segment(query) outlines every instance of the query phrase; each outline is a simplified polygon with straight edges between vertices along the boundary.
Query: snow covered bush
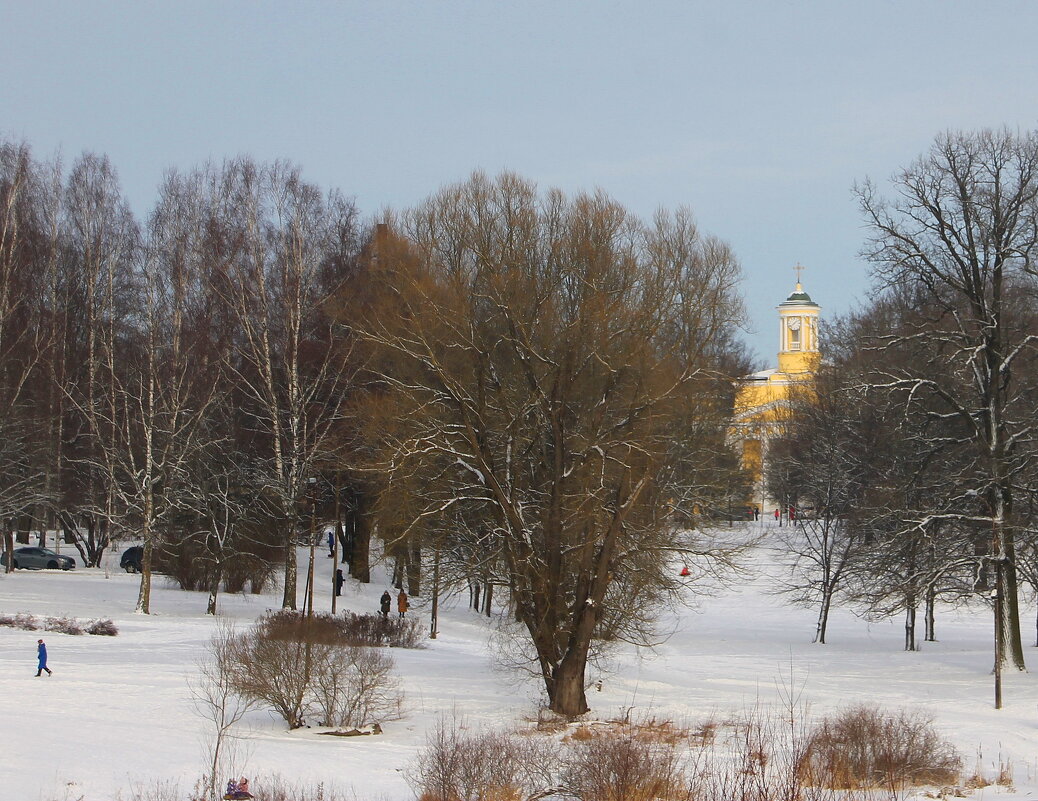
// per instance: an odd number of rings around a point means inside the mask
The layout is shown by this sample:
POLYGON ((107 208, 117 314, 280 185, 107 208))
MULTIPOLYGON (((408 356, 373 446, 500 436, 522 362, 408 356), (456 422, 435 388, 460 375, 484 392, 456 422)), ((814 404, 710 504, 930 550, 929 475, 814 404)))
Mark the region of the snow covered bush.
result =
POLYGON ((71 635, 91 634, 113 636, 118 635, 118 629, 110 619, 98 619, 85 624, 70 616, 44 618, 41 623, 34 615, 23 613, 11 614, 0 614, 0 627, 10 627, 30 631, 35 631, 41 629, 71 635))
POLYGON ((811 737, 801 766, 806 783, 837 789, 862 788, 884 788, 893 794, 907 787, 925 785, 947 785, 957 781, 962 770, 962 759, 951 744, 942 738, 934 728, 931 719, 919 713, 902 710, 892 714, 872 706, 856 706, 821 721, 811 737))
POLYGON ((23 630, 32 631, 38 630, 39 626, 34 615, 23 613, 18 613, 13 615, 7 614, 0 615, 0 626, 15 628, 23 630))
POLYGON ((71 635, 82 635, 84 631, 83 627, 75 618, 65 616, 61 617, 48 617, 43 625, 45 630, 71 635))
POLYGON ((308 724, 355 727, 401 715, 402 698, 391 655, 382 651, 358 646, 348 641, 338 620, 329 615, 306 616, 295 612, 283 611, 266 615, 250 631, 225 638, 222 647, 230 651, 230 658, 218 660, 231 673, 230 681, 240 696, 263 703, 274 709, 292 729, 308 724))
POLYGON ((88 634, 103 636, 116 636, 118 633, 118 628, 111 619, 104 618, 100 618, 90 622, 85 629, 88 634))

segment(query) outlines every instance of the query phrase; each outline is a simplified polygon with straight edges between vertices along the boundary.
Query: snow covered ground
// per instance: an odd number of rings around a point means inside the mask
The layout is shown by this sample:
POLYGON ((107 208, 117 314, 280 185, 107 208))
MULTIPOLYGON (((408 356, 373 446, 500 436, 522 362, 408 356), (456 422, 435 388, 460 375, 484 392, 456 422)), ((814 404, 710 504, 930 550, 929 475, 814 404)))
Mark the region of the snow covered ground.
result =
MULTIPOLYGON (((1006 673, 1003 710, 993 709, 991 619, 987 609, 939 611, 937 621, 938 643, 923 643, 921 652, 904 653, 901 620, 870 624, 839 608, 833 612, 827 646, 812 644, 814 612, 791 607, 766 591, 775 585, 773 557, 758 551, 754 575, 697 602, 696 608, 663 610, 673 635, 652 653, 624 650, 611 657, 600 690, 589 691, 593 717, 608 718, 628 708, 690 722, 742 713, 757 703, 776 704, 791 678, 816 716, 858 701, 925 711, 962 752, 969 773, 977 768, 994 780, 1001 760, 1013 762, 1015 790, 992 786, 974 791, 974 798, 1032 798, 1038 795, 1038 679, 1034 673, 1006 673)), ((116 551, 108 569, 0 574, 0 612, 113 619, 121 631, 117 637, 75 636, 0 628, 0 801, 107 800, 125 797, 132 784, 176 779, 186 791, 203 770, 202 721, 192 707, 188 686, 194 665, 217 622, 204 614, 206 595, 174 589, 157 579, 150 616, 133 614, 139 578, 118 571, 116 551), (54 676, 35 678, 36 639, 46 638, 54 676)), ((263 711, 252 712, 244 723, 247 776, 276 772, 293 780, 319 781, 355 791, 359 799, 410 801, 413 797, 403 775, 428 731, 443 714, 461 716, 470 724, 513 725, 536 713, 541 686, 494 669, 488 647, 492 624, 456 601, 441 611, 440 636, 423 649, 392 651, 407 695, 407 717, 385 723, 383 736, 348 738, 321 737, 313 730, 287 731, 281 720, 263 711)), ((247 624, 280 601, 274 596, 221 596, 221 617, 247 624)), ((346 582, 339 608, 373 612, 386 584, 346 582)), ((424 598, 413 598, 413 613, 428 619, 424 598)), ((318 569, 329 572, 332 562, 321 554, 318 569)), ((328 593, 322 593, 317 608, 329 609, 328 593)), ((1027 649, 1033 667, 1038 666, 1038 651, 1027 649)), ((1033 620, 1033 608, 1024 607, 1025 620, 1033 620)))

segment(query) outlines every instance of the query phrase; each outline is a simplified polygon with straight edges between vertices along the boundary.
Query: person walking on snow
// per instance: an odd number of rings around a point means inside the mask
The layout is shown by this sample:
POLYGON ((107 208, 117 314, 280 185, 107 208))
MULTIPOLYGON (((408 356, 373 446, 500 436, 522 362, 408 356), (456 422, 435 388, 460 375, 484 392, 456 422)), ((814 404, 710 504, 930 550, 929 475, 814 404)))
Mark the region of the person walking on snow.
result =
POLYGON ((47 651, 46 646, 43 640, 39 638, 37 651, 38 653, 38 671, 35 677, 40 677, 45 670, 48 676, 52 675, 52 671, 47 666, 47 651))
POLYGON ((380 609, 381 615, 387 619, 390 609, 392 598, 388 590, 386 590, 381 597, 380 602, 380 609))
POLYGON ((408 597, 404 590, 401 588, 397 598, 397 602, 399 618, 404 618, 405 614, 409 607, 408 597))

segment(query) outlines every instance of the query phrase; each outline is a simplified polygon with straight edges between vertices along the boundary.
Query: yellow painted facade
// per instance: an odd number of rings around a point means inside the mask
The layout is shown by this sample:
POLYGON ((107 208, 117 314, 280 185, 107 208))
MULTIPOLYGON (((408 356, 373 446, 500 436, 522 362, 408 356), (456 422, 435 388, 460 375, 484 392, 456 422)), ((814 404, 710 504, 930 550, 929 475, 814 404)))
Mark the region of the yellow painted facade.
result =
POLYGON ((738 382, 731 436, 734 445, 740 449, 743 465, 753 476, 754 494, 751 504, 759 506, 763 512, 771 503, 766 494, 764 478, 767 468, 768 445, 771 440, 781 435, 788 419, 790 394, 797 388, 809 384, 819 364, 818 327, 821 307, 813 301, 798 281, 793 292, 778 307, 778 354, 777 367, 742 377, 738 382))

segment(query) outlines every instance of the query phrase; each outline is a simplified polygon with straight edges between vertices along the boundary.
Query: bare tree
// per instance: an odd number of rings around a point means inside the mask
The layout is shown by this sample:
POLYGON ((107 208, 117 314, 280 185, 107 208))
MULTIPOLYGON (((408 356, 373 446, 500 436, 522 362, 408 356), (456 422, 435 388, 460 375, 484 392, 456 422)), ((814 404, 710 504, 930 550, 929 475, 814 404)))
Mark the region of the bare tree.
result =
POLYGON ((196 711, 207 723, 210 728, 204 735, 208 766, 205 778, 205 790, 210 801, 216 801, 223 796, 219 790, 219 777, 227 773, 236 774, 233 763, 237 755, 234 751, 235 739, 234 728, 256 703, 255 699, 239 694, 232 679, 235 674, 234 659, 239 655, 238 644, 241 637, 229 624, 220 624, 207 646, 203 655, 197 660, 195 677, 190 682, 191 697, 196 711))
POLYGON ((568 199, 555 190, 540 196, 531 184, 508 173, 493 181, 478 173, 464 184, 446 188, 406 216, 406 229, 413 245, 387 235, 379 261, 383 279, 398 303, 398 316, 358 320, 355 327, 385 349, 383 380, 391 384, 405 425, 385 430, 391 493, 397 478, 412 487, 422 477, 422 520, 462 506, 484 523, 499 543, 515 614, 526 631, 553 710, 570 716, 586 711, 585 668, 595 636, 624 606, 618 588, 669 586, 667 558, 678 543, 670 503, 690 500, 678 462, 723 440, 725 409, 701 400, 716 389, 712 373, 741 308, 734 291, 739 269, 725 244, 700 235, 687 212, 659 214, 651 225, 643 224, 603 194, 568 199), (703 411, 698 428, 680 426, 689 407, 703 411))
POLYGON ((322 308, 332 291, 327 274, 350 260, 355 242, 353 206, 337 195, 323 196, 317 188, 302 181, 298 169, 282 163, 262 167, 244 158, 225 167, 220 179, 225 206, 222 224, 230 229, 235 250, 224 266, 224 279, 218 286, 223 299, 232 311, 237 330, 229 363, 256 452, 265 454, 269 475, 267 485, 281 513, 285 560, 283 607, 297 607, 295 532, 309 482, 334 452, 334 434, 345 413, 349 380, 347 357, 331 343, 331 329, 321 321, 322 308))
POLYGON ((68 291, 83 315, 70 329, 69 357, 75 360, 74 373, 67 375, 64 390, 76 417, 64 436, 75 439, 68 460, 73 487, 67 492, 61 515, 67 533, 72 535, 86 564, 96 566, 113 535, 112 526, 117 517, 113 456, 119 452, 116 389, 119 371, 127 364, 116 356, 133 337, 127 318, 131 302, 131 271, 140 243, 139 229, 121 193, 116 172, 107 157, 84 153, 73 165, 65 189, 63 237, 67 251, 68 291))
POLYGON ((872 472, 869 456, 874 452, 871 434, 876 432, 865 409, 842 391, 837 376, 823 369, 809 388, 794 397, 786 436, 772 447, 769 493, 772 497, 786 498, 796 512, 789 528, 781 538, 788 556, 792 557, 791 574, 786 590, 800 603, 817 603, 818 609, 814 642, 825 644, 830 609, 836 597, 860 561, 861 537, 855 516, 872 472))
MULTIPOLYGON (((52 494, 46 479, 45 448, 36 433, 38 425, 47 417, 39 412, 46 395, 46 380, 41 361, 51 341, 44 298, 44 269, 54 261, 55 247, 53 234, 60 195, 54 179, 54 167, 35 162, 26 144, 0 141, 0 518, 3 522, 7 571, 13 570, 13 529, 26 530, 35 511, 45 507, 52 494)), ((41 544, 47 527, 41 523, 41 544)))
POLYGON ((996 673, 1006 660, 1019 670, 1024 668, 1017 595, 1014 504, 1020 490, 1019 477, 1032 473, 1034 409, 1023 404, 1033 372, 1020 368, 1034 357, 1036 336, 1019 324, 1017 314, 1023 298, 1033 297, 1038 235, 1038 135, 985 131, 977 133, 948 133, 937 138, 928 153, 893 177, 897 200, 883 201, 870 182, 859 188, 861 204, 872 233, 864 252, 882 281, 920 293, 935 313, 914 331, 896 331, 878 339, 879 344, 895 345, 910 337, 919 342, 928 359, 914 369, 900 364, 875 381, 874 387, 901 392, 906 405, 925 403, 929 414, 944 423, 948 447, 959 449, 961 460, 955 474, 946 480, 957 488, 952 509, 919 509, 917 525, 951 522, 987 530, 991 545, 987 557, 995 576, 996 673))

